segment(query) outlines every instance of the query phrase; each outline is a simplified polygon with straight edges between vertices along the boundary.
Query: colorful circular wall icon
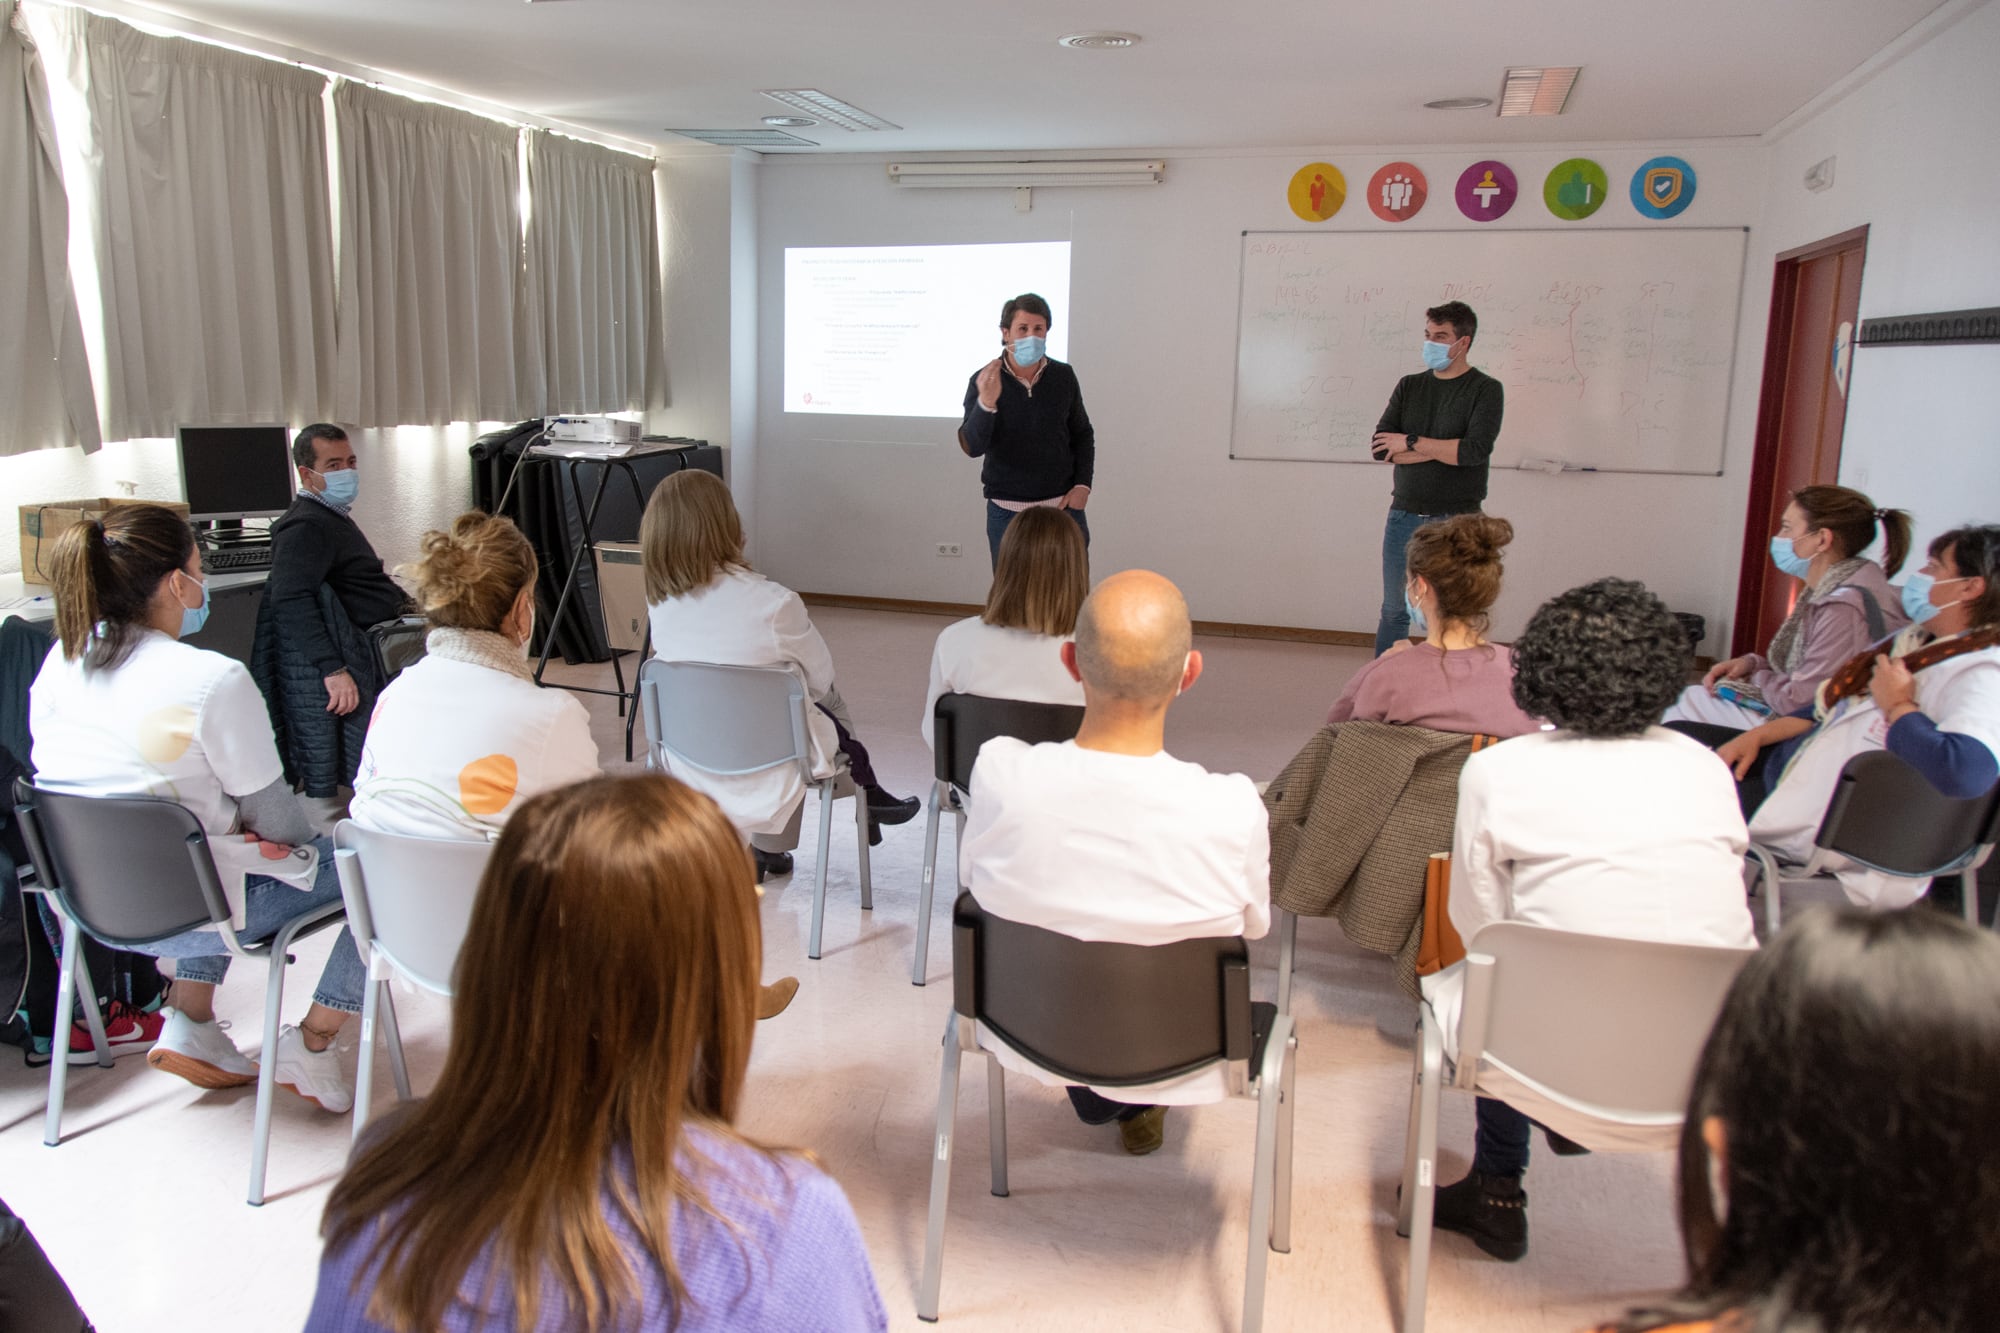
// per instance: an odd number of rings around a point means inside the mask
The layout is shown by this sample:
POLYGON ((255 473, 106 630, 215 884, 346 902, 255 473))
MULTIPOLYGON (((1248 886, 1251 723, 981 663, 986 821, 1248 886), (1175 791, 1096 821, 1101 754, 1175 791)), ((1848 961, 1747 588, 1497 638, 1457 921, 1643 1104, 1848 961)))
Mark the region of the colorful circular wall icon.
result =
POLYGON ((1287 201, 1295 215, 1307 222, 1321 222, 1330 218, 1340 210, 1346 198, 1345 176, 1331 164, 1316 162, 1300 168, 1291 179, 1287 189, 1287 201))
POLYGON ((1608 179, 1602 167, 1591 159, 1578 157, 1566 160, 1551 170, 1545 181, 1543 191, 1545 202, 1552 215, 1565 220, 1579 220, 1589 217, 1601 208, 1608 194, 1608 179))
POLYGON ((1477 222, 1489 222, 1504 216, 1512 207, 1518 196, 1518 181, 1513 171, 1503 163, 1489 160, 1474 163, 1461 174, 1455 188, 1456 204, 1465 216, 1477 222))
POLYGON ((1422 171, 1412 163, 1399 161, 1382 166, 1370 179, 1367 198, 1369 206, 1377 217, 1390 222, 1406 221, 1422 209, 1427 195, 1427 181, 1422 171))
POLYGON ((1697 185, 1696 172, 1685 160, 1672 156, 1661 156, 1646 162, 1633 175, 1630 187, 1631 200, 1636 210, 1644 217, 1655 219, 1673 218, 1685 210, 1695 198, 1697 185))

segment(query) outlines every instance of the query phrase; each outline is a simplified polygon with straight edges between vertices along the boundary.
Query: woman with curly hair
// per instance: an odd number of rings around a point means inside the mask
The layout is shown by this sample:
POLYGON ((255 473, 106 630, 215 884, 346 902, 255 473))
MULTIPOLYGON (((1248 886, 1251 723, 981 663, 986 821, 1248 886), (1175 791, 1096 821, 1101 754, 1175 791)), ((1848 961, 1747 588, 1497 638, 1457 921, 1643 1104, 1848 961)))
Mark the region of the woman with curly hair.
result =
POLYGON ((1844 906, 1806 910, 1743 969, 1730 991, 1698 1065, 1679 1146, 1679 1213, 1689 1278, 1677 1294, 1632 1311, 1604 1333, 1876 1333, 1968 1333, 1992 1327, 2000 1295, 2000 1153, 1990 1129, 2000 1118, 2000 938, 1936 912, 1870 913, 1844 906))
POLYGON ((1426 636, 1418 645, 1402 639, 1354 673, 1326 716, 1328 724, 1358 719, 1505 738, 1535 731, 1539 725, 1516 705, 1512 694, 1513 662, 1509 648, 1486 641, 1491 609, 1501 590, 1501 552, 1515 534, 1507 519, 1478 514, 1462 514, 1424 525, 1411 537, 1406 554, 1406 600, 1413 630, 1426 636))
MULTIPOLYGON (((1728 771, 1705 746, 1654 723, 1681 687, 1687 640, 1665 604, 1638 582, 1606 578, 1563 593, 1539 608, 1514 646, 1514 697, 1524 712, 1551 721, 1556 729, 1515 738, 1471 755, 1460 776, 1449 917, 1471 948, 1484 924, 1510 920, 1617 938, 1744 948, 1756 943, 1740 871, 1748 837, 1728 771)), ((1521 1184, 1529 1158, 1531 1120, 1504 1100, 1478 1098, 1475 1155, 1470 1175, 1436 1192, 1435 1226, 1468 1235, 1487 1253, 1512 1262, 1527 1252, 1526 1196, 1521 1184)), ((1463 964, 1424 980, 1425 998, 1439 1018, 1454 1059, 1463 964)), ((1561 1152, 1577 1150, 1552 1123, 1550 1141, 1561 1152)), ((1574 1127, 1586 1143, 1591 1136, 1586 1122, 1574 1127)))

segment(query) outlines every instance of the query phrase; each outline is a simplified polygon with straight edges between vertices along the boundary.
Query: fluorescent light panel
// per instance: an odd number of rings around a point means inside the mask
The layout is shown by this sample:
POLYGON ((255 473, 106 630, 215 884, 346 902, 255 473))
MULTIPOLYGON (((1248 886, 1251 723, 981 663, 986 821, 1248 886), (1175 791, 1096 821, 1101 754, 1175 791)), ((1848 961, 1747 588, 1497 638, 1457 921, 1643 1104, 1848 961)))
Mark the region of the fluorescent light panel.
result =
POLYGON ((1162 181, 1165 163, 1159 160, 1057 160, 1049 161, 994 161, 891 163, 887 169, 892 184, 913 188, 1018 188, 1022 187, 1154 185, 1162 181))
POLYGON ((757 148, 764 147, 807 147, 818 146, 816 142, 776 129, 692 129, 668 128, 667 132, 717 146, 757 148))
POLYGON ((762 94, 786 106, 827 123, 849 131, 880 131, 901 129, 900 126, 816 89, 782 89, 778 90, 760 90, 762 94))
POLYGON ((1497 115, 1504 116, 1554 116, 1562 113, 1582 67, 1509 67, 1506 72, 1497 115))

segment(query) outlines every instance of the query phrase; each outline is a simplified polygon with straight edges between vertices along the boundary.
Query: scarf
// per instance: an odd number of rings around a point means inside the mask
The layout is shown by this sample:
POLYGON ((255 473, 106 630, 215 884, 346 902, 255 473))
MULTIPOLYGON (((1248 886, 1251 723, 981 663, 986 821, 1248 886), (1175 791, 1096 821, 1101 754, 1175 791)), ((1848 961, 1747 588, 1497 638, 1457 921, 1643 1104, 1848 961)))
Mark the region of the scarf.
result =
MULTIPOLYGON (((1933 640, 1915 647, 1916 636, 1922 632, 1916 625, 1898 635, 1887 651, 1913 673, 1960 655, 2000 645, 2000 627, 1988 626, 1971 629, 1947 638, 1933 640)), ((1867 694, 1879 648, 1871 646, 1848 661, 1820 687, 1815 706, 1815 719, 1822 722, 1844 699, 1867 694)))
POLYGON ((1846 583, 1869 562, 1862 559, 1851 557, 1832 563, 1817 583, 1807 585, 1771 641, 1766 656, 1774 669, 1788 675, 1798 670, 1804 652, 1803 625, 1806 611, 1810 605, 1846 583))
POLYGON ((426 651, 429 656, 481 666, 529 681, 533 681, 533 670, 521 646, 498 632, 466 630, 441 626, 431 628, 426 637, 426 651))

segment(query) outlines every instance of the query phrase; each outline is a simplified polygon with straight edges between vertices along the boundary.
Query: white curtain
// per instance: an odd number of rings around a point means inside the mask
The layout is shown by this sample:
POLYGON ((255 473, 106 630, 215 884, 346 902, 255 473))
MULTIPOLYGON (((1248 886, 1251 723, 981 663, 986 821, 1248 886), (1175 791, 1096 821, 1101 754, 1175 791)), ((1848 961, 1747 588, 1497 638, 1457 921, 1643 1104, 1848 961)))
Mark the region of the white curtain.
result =
POLYGON ((106 333, 106 432, 114 440, 171 435, 178 424, 314 420, 323 417, 333 400, 334 293, 322 75, 251 55, 178 38, 149 35, 115 20, 70 9, 57 16, 71 42, 91 122, 85 151, 96 186, 94 233, 106 333))
POLYGON ((41 60, 13 0, 0 0, 0 276, 15 297, 0 320, 0 456, 79 444, 88 453, 101 446, 99 422, 68 263, 68 205, 57 150, 48 91, 41 60))
POLYGON ((517 419, 524 404, 517 373, 517 342, 523 282, 517 129, 476 115, 340 81, 333 91, 339 188, 339 339, 338 420, 363 427, 517 419))
POLYGON ((645 409, 663 400, 661 292, 652 161, 537 130, 527 132, 526 160, 530 207, 527 235, 527 313, 521 342, 523 391, 539 412, 582 413, 645 409))

